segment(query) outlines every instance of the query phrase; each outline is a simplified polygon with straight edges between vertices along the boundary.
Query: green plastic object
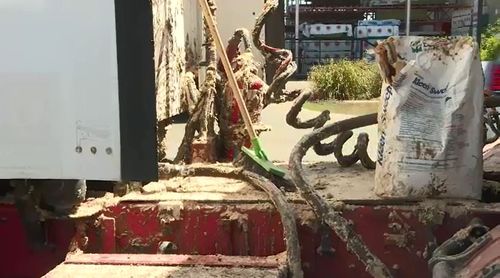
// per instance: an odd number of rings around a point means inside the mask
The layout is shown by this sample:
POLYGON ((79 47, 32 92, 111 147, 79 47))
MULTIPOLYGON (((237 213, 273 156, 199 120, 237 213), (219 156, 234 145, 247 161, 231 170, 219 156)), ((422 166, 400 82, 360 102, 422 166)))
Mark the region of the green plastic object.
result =
POLYGON ((265 170, 272 174, 281 177, 285 177, 286 171, 275 165, 267 158, 267 156, 263 150, 260 143, 259 138, 255 138, 251 140, 252 146, 251 150, 245 147, 242 147, 242 151, 249 157, 265 170))

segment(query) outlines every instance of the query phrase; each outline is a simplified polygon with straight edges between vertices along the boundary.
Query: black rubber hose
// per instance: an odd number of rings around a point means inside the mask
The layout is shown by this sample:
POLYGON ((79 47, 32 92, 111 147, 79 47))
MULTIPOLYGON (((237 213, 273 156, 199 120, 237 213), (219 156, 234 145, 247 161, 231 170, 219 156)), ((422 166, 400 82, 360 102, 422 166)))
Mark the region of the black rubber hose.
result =
POLYGON ((377 114, 374 113, 330 124, 322 128, 314 130, 313 132, 303 137, 296 145, 292 151, 289 162, 291 176, 295 184, 304 198, 312 207, 317 216, 335 231, 339 238, 346 243, 347 249, 355 255, 366 266, 366 271, 374 277, 392 277, 392 274, 382 261, 372 253, 359 236, 352 228, 347 220, 338 212, 332 209, 313 189, 304 178, 302 164, 302 160, 308 150, 315 144, 331 136, 353 129, 378 123, 377 122, 377 114))

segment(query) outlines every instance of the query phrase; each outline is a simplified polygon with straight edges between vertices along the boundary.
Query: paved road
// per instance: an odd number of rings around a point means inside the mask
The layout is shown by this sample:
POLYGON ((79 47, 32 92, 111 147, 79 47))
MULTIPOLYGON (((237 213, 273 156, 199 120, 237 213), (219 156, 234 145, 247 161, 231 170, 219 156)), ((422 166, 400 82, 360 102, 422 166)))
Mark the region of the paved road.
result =
MULTIPOLYGON (((290 103, 275 105, 269 105, 263 112, 263 123, 271 127, 272 130, 261 135, 260 137, 269 158, 273 160, 288 161, 289 155, 295 144, 299 141, 301 137, 310 132, 310 130, 297 130, 287 125, 285 119, 286 115, 292 104, 290 103)), ((168 144, 167 156, 170 158, 174 157, 181 142, 184 131, 184 124, 173 124, 167 132, 168 144)), ((354 131, 354 136, 345 146, 344 153, 350 153, 353 149, 357 136, 358 132, 367 132, 371 140, 368 151, 373 159, 376 153, 376 141, 377 135, 376 126, 371 126, 354 131)), ((334 160, 334 156, 323 157, 317 156, 311 149, 305 157, 304 161, 321 161, 334 160)), ((300 115, 301 119, 309 119, 318 115, 320 113, 315 111, 303 110, 300 115)), ((288 88, 302 88, 307 86, 307 82, 301 81, 296 82, 290 82, 288 88)), ((336 114, 332 114, 331 117, 333 120, 337 121, 353 117, 352 115, 336 114)))

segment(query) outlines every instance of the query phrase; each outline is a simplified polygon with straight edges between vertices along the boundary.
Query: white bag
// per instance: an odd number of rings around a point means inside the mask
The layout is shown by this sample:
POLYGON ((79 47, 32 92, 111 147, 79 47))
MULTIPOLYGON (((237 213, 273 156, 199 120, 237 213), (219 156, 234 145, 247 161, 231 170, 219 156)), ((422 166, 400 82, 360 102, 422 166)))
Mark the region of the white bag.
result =
POLYGON ((386 62, 395 68, 394 80, 385 82, 382 91, 379 113, 379 141, 375 185, 375 193, 382 197, 421 199, 426 197, 480 199, 482 187, 482 174, 483 162, 482 158, 483 134, 482 116, 483 112, 483 77, 476 43, 469 37, 450 38, 406 37, 393 37, 383 42, 388 58, 377 54, 383 77, 390 77, 386 62))

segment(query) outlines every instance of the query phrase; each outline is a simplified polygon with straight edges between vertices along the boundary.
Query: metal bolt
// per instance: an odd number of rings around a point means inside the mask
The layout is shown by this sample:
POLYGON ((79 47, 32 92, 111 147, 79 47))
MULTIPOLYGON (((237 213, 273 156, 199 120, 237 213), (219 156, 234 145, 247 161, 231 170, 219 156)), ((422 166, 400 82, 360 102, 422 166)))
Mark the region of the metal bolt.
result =
POLYGON ((113 154, 112 153, 112 148, 108 147, 107 149, 106 147, 106 153, 109 155, 113 154))
POLYGON ((178 249, 177 245, 175 243, 167 241, 162 241, 164 242, 161 242, 158 248, 158 253, 161 254, 171 254, 175 253, 178 249))
POLYGON ((75 150, 77 153, 81 153, 83 151, 81 146, 77 146, 75 149, 75 150))
POLYGON ((91 147, 91 149, 90 149, 92 154, 96 154, 97 152, 97 148, 95 147, 91 147))

